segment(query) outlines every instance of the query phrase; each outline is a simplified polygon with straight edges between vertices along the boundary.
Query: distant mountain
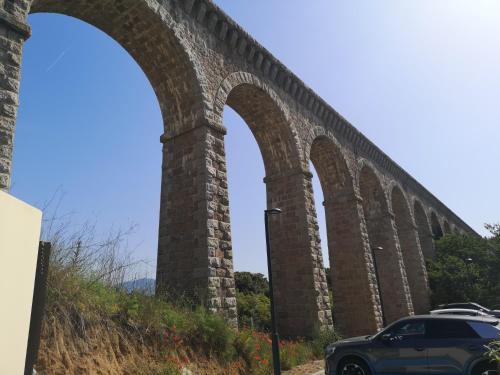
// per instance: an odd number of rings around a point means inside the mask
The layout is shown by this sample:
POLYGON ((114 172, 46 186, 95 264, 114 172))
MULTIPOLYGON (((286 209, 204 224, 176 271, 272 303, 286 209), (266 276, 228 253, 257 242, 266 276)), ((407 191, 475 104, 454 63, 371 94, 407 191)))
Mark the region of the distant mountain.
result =
POLYGON ((142 292, 148 295, 153 295, 155 292, 155 279, 147 278, 138 279, 127 281, 122 284, 122 288, 129 292, 142 292))

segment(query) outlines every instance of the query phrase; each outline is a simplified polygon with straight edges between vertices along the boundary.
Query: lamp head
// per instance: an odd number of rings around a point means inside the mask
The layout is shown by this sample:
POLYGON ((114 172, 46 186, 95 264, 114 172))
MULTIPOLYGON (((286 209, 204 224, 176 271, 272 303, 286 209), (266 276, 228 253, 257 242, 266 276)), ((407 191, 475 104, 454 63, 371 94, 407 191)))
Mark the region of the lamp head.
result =
POLYGON ((271 209, 265 210, 266 214, 270 215, 274 215, 281 214, 282 212, 282 210, 278 208, 273 208, 271 209))

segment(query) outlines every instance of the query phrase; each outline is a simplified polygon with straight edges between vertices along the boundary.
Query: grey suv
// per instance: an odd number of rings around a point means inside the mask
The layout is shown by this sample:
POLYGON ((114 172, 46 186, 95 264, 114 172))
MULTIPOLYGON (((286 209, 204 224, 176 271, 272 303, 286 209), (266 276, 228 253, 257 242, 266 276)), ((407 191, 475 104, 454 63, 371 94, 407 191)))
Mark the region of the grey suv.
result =
POLYGON ((466 375, 498 375, 496 371, 496 365, 491 363, 484 357, 485 345, 494 340, 500 340, 500 329, 499 320, 492 318, 449 315, 422 315, 404 318, 392 324, 374 336, 365 336, 343 340, 328 345, 325 351, 325 375, 364 375, 443 374, 466 375))
POLYGON ((465 302, 461 303, 450 303, 437 306, 441 309, 470 309, 480 311, 492 316, 499 318, 500 318, 500 310, 493 310, 473 302, 465 302))

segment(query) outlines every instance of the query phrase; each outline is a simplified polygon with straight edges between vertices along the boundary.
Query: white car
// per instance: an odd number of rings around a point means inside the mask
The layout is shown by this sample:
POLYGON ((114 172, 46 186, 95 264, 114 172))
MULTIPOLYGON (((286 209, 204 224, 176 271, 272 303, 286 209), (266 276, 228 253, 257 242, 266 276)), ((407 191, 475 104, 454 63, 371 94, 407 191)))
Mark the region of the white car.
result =
POLYGON ((491 318, 491 315, 488 314, 484 312, 478 310, 468 309, 460 309, 456 308, 458 309, 439 309, 430 311, 431 314, 436 315, 454 315, 471 316, 486 317, 491 318))

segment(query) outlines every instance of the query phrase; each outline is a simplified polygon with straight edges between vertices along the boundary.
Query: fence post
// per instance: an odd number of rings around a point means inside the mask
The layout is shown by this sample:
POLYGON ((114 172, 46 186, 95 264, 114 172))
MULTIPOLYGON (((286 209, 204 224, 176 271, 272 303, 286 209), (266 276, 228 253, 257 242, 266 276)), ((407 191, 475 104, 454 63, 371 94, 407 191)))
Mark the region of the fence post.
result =
POLYGON ((37 360, 38 352, 40 343, 41 329, 45 304, 47 277, 49 269, 49 261, 51 249, 51 243, 47 242, 40 242, 39 246, 35 279, 29 332, 25 365, 25 375, 32 375, 34 366, 37 360))

